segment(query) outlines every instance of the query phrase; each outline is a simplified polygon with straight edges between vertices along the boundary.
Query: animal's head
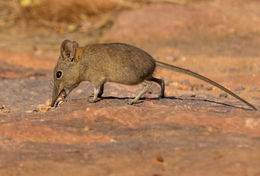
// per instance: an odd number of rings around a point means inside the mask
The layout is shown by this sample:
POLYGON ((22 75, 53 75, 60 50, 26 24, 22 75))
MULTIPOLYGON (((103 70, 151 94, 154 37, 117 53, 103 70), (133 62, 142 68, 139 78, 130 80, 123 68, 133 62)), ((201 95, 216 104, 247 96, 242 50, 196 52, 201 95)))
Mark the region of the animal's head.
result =
POLYGON ((54 82, 53 89, 52 100, 51 107, 56 106, 60 103, 59 102, 64 100, 72 90, 78 86, 80 82, 79 68, 79 64, 77 60, 78 59, 75 59, 76 52, 76 48, 78 48, 78 43, 74 41, 64 40, 61 45, 60 50, 60 56, 56 65, 53 72, 53 78, 54 82))

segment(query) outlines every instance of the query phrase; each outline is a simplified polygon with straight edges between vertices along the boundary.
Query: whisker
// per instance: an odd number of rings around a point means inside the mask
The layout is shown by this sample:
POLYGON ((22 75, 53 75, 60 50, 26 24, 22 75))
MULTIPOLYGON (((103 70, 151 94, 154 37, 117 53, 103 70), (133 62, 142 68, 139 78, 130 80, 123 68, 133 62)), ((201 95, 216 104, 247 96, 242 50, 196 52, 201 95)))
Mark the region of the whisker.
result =
POLYGON ((51 90, 52 89, 54 88, 54 81, 53 80, 49 82, 49 86, 51 90))

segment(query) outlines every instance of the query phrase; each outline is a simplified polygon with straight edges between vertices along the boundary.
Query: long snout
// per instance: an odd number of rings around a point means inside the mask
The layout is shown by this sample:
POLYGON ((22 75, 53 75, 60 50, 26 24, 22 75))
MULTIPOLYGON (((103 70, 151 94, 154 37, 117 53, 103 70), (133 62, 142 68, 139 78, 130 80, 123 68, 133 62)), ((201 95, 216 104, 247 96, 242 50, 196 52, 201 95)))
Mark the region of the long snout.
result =
POLYGON ((54 98, 52 98, 51 107, 55 107, 54 106, 58 97, 54 98))
POLYGON ((63 89, 60 91, 54 90, 53 93, 51 107, 55 107, 53 106, 57 107, 61 101, 62 102, 63 102, 67 95, 65 90, 63 89))
POLYGON ((57 100, 59 96, 59 91, 55 86, 53 89, 52 98, 51 107, 54 107, 57 100))

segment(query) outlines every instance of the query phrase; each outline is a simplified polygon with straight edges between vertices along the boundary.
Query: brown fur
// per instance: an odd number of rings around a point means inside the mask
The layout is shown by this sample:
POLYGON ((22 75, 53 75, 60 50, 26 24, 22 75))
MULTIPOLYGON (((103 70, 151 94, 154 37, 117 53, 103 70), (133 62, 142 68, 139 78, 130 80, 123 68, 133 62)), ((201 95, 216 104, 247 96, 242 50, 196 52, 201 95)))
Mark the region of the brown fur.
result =
POLYGON ((135 103, 149 89, 151 82, 155 82, 159 84, 161 88, 161 97, 164 97, 164 93, 165 85, 162 79, 155 78, 152 76, 156 66, 159 66, 187 74, 207 82, 223 90, 238 99, 242 101, 254 109, 257 109, 252 105, 232 92, 215 82, 203 76, 188 70, 171 65, 156 61, 146 52, 136 47, 126 44, 119 43, 101 44, 94 44, 83 47, 78 47, 78 43, 74 41, 64 40, 61 45, 61 55, 54 70, 54 86, 52 100, 52 106, 54 106, 57 100, 59 101, 67 96, 74 88, 78 86, 81 81, 90 81, 94 87, 94 94, 93 99, 88 100, 91 102, 96 102, 98 98, 103 94, 104 84, 107 82, 113 82, 128 85, 134 85, 142 83, 144 87, 138 95, 134 99, 130 99, 128 103, 131 104, 135 103))

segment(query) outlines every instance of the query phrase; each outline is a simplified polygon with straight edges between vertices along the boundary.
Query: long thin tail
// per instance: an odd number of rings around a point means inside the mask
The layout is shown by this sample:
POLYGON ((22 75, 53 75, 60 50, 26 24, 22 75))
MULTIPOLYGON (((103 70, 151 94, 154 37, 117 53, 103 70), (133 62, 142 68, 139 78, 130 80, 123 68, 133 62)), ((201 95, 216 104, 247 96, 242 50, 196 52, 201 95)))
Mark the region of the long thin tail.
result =
POLYGON ((226 88, 212 80, 208 79, 208 78, 196 73, 186 69, 172 65, 168 64, 158 61, 156 61, 156 65, 161 67, 169 69, 177 72, 186 74, 199 79, 209 83, 217 87, 234 97, 243 102, 253 109, 256 110, 258 109, 248 102, 226 88))

